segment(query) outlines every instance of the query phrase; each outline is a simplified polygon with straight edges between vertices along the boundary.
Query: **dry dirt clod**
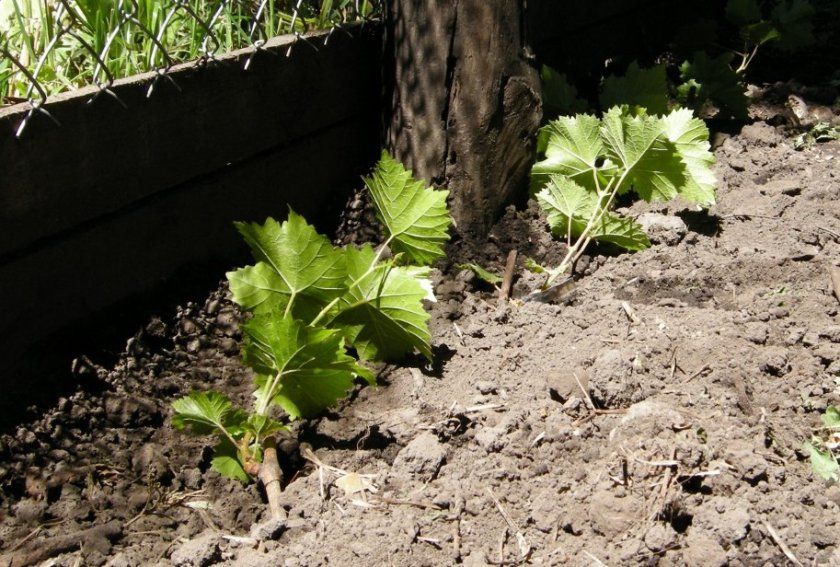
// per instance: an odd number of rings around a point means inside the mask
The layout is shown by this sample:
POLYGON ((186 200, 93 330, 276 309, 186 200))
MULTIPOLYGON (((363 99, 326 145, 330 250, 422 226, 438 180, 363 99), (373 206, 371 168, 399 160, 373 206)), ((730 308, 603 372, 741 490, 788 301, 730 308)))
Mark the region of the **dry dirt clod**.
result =
POLYGON ((169 559, 175 567, 207 567, 217 562, 221 559, 221 546, 223 539, 218 533, 212 532, 207 532, 196 538, 186 541, 173 551, 169 559))
POLYGON ((656 244, 661 243, 670 246, 674 246, 678 244, 688 232, 688 228, 685 222, 680 217, 671 215, 665 215, 657 213, 644 213, 636 219, 648 235, 652 243, 656 244))
POLYGON ((425 477, 434 476, 446 460, 446 446, 439 441, 436 435, 426 432, 418 436, 399 452, 394 460, 393 469, 396 474, 406 474, 425 477))
POLYGON ((252 525, 250 532, 250 536, 258 541, 273 540, 277 539, 282 534, 286 527, 286 518, 270 518, 269 520, 252 525))
POLYGON ((829 269, 831 282, 833 291, 836 298, 840 303, 840 268, 834 266, 830 266, 829 269))

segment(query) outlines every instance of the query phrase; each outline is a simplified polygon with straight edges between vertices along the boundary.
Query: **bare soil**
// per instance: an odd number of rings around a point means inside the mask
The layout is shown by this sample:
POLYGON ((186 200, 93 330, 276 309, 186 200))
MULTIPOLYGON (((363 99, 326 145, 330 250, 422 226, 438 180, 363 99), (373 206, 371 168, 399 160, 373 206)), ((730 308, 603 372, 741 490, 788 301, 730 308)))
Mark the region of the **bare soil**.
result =
MULTIPOLYGON (((428 369, 420 359, 379 368, 379 388, 358 388, 346 402, 320 419, 298 423, 283 448, 287 521, 257 543, 248 531, 266 513, 259 487, 228 481, 209 469, 210 443, 171 430, 171 400, 193 389, 215 388, 247 403, 251 376, 238 360, 240 314, 226 298, 224 285, 203 303, 187 304, 169 320, 154 319, 129 340, 118 364, 109 369, 78 359, 75 369, 99 387, 80 390, 0 440, 0 534, 1 564, 98 565, 516 565, 787 565, 793 558, 805 565, 840 565, 840 489, 816 478, 801 448, 827 406, 840 402, 840 305, 832 290, 827 268, 840 260, 840 143, 832 142, 796 152, 780 130, 760 121, 732 136, 716 136, 720 202, 707 213, 681 206, 634 205, 626 211, 651 223, 655 246, 638 254, 597 249, 577 267, 583 276, 559 303, 497 302, 493 290, 449 265, 436 278, 439 301, 431 307, 436 364, 428 369)), ((471 260, 500 272, 509 249, 547 264, 558 261, 564 246, 551 240, 537 211, 509 211, 483 245, 452 244, 452 261, 471 260)), ((520 269, 513 296, 520 298, 537 286, 539 278, 520 269)))

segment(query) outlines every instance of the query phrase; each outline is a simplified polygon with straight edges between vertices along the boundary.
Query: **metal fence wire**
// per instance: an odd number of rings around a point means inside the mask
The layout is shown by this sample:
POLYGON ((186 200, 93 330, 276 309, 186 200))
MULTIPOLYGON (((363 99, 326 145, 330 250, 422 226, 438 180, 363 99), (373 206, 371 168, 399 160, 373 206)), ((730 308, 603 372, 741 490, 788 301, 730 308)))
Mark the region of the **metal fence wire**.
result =
POLYGON ((383 0, 0 0, 0 105, 26 103, 30 107, 15 133, 20 138, 33 118, 39 114, 59 125, 46 106, 55 94, 88 85, 98 87, 88 104, 102 95, 110 96, 125 106, 112 88, 116 79, 151 70, 156 75, 147 87, 146 96, 151 98, 159 81, 165 80, 178 87, 169 72, 176 63, 192 61, 195 66, 207 65, 226 52, 244 48, 252 50, 242 66, 247 73, 255 56, 271 37, 293 33, 295 39, 284 54, 289 58, 300 41, 318 49, 304 34, 317 30, 328 30, 323 43, 346 25, 380 18, 383 0))

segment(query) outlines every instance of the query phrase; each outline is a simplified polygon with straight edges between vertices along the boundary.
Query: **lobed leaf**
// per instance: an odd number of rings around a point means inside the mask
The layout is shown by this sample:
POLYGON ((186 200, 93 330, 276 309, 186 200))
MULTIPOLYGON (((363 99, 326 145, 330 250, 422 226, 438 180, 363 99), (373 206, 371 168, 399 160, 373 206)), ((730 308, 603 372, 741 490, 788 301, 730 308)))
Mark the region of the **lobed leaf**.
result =
POLYGON ((240 460, 239 453, 236 447, 228 439, 224 438, 214 447, 211 463, 211 467, 225 477, 233 479, 245 483, 250 482, 250 477, 245 471, 240 460))
POLYGON ((586 101, 579 98, 576 88, 568 82, 566 75, 546 65, 542 65, 540 74, 542 89, 543 114, 544 118, 553 119, 562 115, 574 114, 585 111, 588 105, 586 101))
POLYGON ((829 450, 822 450, 816 447, 814 443, 807 441, 803 444, 803 448, 809 455, 810 462, 813 470, 818 476, 825 480, 829 480, 840 481, 840 465, 837 460, 829 450))
POLYGON ((600 134, 601 122, 596 116, 584 114, 573 116, 561 117, 542 128, 540 132, 539 150, 546 157, 534 165, 531 172, 531 193, 537 193, 547 182, 551 174, 559 174, 569 177, 577 183, 589 189, 595 189, 595 175, 603 175, 605 171, 609 170, 611 165, 604 162, 604 145, 600 134))
POLYGON ((283 431, 288 431, 288 429, 284 424, 265 415, 257 414, 250 414, 244 426, 247 431, 253 435, 256 440, 260 442, 267 437, 283 431))
POLYGON ((814 7, 806 0, 783 0, 773 9, 772 16, 779 31, 779 38, 778 45, 782 50, 793 51, 813 44, 815 40, 813 23, 814 7))
MULTIPOLYGON (((556 236, 565 238, 569 234, 573 237, 578 237, 584 232, 589 221, 597 215, 600 206, 598 196, 569 179, 555 174, 544 189, 537 196, 538 202, 546 212, 549 225, 556 236)), ((650 246, 649 240, 641 226, 632 219, 624 218, 607 211, 602 213, 600 220, 594 224, 589 234, 596 240, 608 242, 629 250, 641 250, 650 246)))
POLYGON ((256 315, 242 327, 246 339, 243 351, 243 360, 258 373, 256 394, 258 412, 272 403, 279 405, 293 419, 312 416, 333 405, 351 389, 355 375, 366 375, 366 370, 358 367, 356 361, 345 352, 344 341, 341 331, 308 326, 288 315, 283 316, 278 313, 256 315))
POLYGON ((821 417, 823 424, 826 428, 835 429, 840 429, 840 408, 833 406, 829 406, 821 417))
POLYGON ((742 27, 740 33, 742 38, 748 45, 759 46, 769 42, 778 40, 781 36, 780 32, 772 22, 762 20, 742 27))
POLYGON ((624 105, 630 106, 636 114, 643 112, 660 115, 665 114, 668 110, 668 95, 666 69, 664 64, 645 69, 640 68, 637 62, 633 61, 628 67, 624 76, 610 76, 604 79, 600 100, 602 108, 607 109, 615 106, 624 105))
POLYGON ((723 115, 730 116, 737 120, 746 120, 748 116, 746 90, 739 75, 733 69, 731 65, 733 57, 732 53, 724 53, 716 57, 711 57, 701 51, 695 53, 691 61, 685 61, 680 67, 681 78, 684 82, 677 89, 677 97, 684 104, 696 109, 700 108, 709 101, 715 104, 723 115))
POLYGON ((427 295, 427 290, 416 277, 416 271, 410 268, 396 267, 386 261, 372 270, 368 269, 376 255, 370 244, 359 248, 347 248, 348 279, 357 281, 340 300, 340 311, 333 323, 346 327, 348 338, 363 360, 394 360, 416 349, 431 361, 431 336, 427 326, 428 315, 423 307, 422 301, 427 295))
POLYGON ((709 132, 705 122, 695 117, 689 109, 676 109, 663 118, 665 133, 671 143, 675 145, 678 154, 685 166, 685 183, 677 187, 679 195, 688 201, 707 207, 715 204, 715 194, 716 178, 712 169, 715 159, 710 149, 709 132))
POLYGON ((299 215, 290 210, 288 219, 281 224, 270 218, 262 225, 254 223, 236 223, 237 228, 250 247, 257 264, 227 274, 234 300, 244 308, 258 313, 285 308, 293 301, 294 312, 303 317, 314 315, 322 307, 343 293, 346 273, 343 251, 333 248, 328 239, 320 234, 299 215))
POLYGON ((686 182, 686 166, 681 159, 674 144, 665 135, 665 122, 658 117, 644 115, 630 116, 621 107, 613 107, 604 116, 601 130, 607 155, 620 166, 625 180, 620 192, 626 192, 631 188, 645 201, 666 201, 675 197, 686 182))
POLYGON ((404 253, 414 264, 429 265, 445 255, 443 246, 449 239, 448 229, 452 221, 447 209, 446 202, 448 191, 426 188, 424 183, 413 178, 412 173, 384 151, 371 176, 364 179, 373 199, 378 218, 386 229, 391 240, 392 251, 404 253))
POLYGON ((227 432, 233 436, 240 434, 242 430, 242 424, 247 419, 247 415, 239 409, 234 408, 232 402, 223 394, 213 391, 202 392, 196 391, 173 402, 172 405, 175 412, 172 419, 173 426, 178 430, 188 429, 193 433, 201 435, 206 434, 227 432))

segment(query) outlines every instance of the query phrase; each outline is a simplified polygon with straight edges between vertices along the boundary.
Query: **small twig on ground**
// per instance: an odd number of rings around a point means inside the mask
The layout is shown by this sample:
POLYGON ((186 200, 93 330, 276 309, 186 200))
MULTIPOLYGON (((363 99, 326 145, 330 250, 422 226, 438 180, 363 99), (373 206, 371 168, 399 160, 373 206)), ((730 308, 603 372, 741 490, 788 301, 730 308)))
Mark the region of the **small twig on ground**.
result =
POLYGON ((591 410, 595 410, 597 409, 588 392, 584 387, 582 383, 575 372, 573 372, 573 376, 575 380, 582 392, 586 401, 587 401, 591 410))
POLYGON ((707 364, 703 366, 697 371, 688 377, 685 381, 687 383, 700 376, 711 369, 710 365, 707 364))
POLYGON ((504 404, 483 404, 481 405, 471 406, 464 409, 461 413, 464 414, 472 413, 476 413, 484 411, 495 410, 500 409, 505 407, 504 404))
POLYGON ((457 563, 461 563, 461 550, 460 552, 461 544, 460 517, 459 517, 454 520, 452 527, 452 535, 453 539, 452 548, 452 560, 457 563))
POLYGON ((622 301, 621 306, 627 317, 631 323, 635 324, 639 324, 641 320, 637 315, 634 310, 627 301, 622 301))
POLYGON ((801 567, 802 563, 798 560, 791 550, 781 538, 773 527, 766 521, 763 523, 769 534, 774 541, 786 557, 794 564, 801 567))
POLYGON ((59 525, 67 521, 68 520, 56 520, 54 521, 46 522, 39 525, 30 532, 13 546, 7 550, 7 553, 13 553, 23 546, 29 541, 40 533, 43 529, 59 525))
POLYGON ((440 540, 432 538, 422 537, 417 537, 416 539, 417 541, 427 543, 438 549, 441 549, 440 540))
POLYGON ((466 504, 465 499, 462 493, 458 491, 454 498, 454 507, 451 507, 451 514, 445 518, 453 522, 452 533, 452 560, 456 563, 461 563, 461 533, 460 529, 461 517, 466 504))
POLYGON ((822 226, 816 226, 816 228, 825 232, 836 238, 840 239, 840 233, 837 232, 822 226))
POLYGON ((840 301, 840 268, 833 266, 829 266, 830 277, 835 297, 840 301))
POLYGON ((654 466, 662 466, 666 467, 665 475, 658 496, 654 497, 654 508, 647 519, 652 523, 662 513, 665 508, 667 502, 668 492, 675 476, 675 471, 679 465, 679 461, 676 460, 677 449, 673 448, 671 452, 671 457, 669 461, 665 461, 658 463, 645 463, 654 466), (658 499, 659 505, 655 504, 658 499))
POLYGON ((415 507, 424 509, 437 510, 444 510, 441 506, 433 503, 429 503, 407 500, 394 499, 383 497, 378 497, 378 496, 371 499, 371 503, 380 503, 388 505, 398 505, 415 507))
POLYGON ((512 249, 508 254, 502 283, 499 289, 499 301, 502 302, 506 301, 510 298, 510 294, 512 286, 512 282, 514 275, 515 265, 518 253, 516 249, 512 249))
POLYGON ((69 534, 56 536, 41 542, 36 546, 31 546, 28 550, 0 556, 0 565, 12 567, 20 567, 38 564, 56 556, 76 549, 80 543, 92 539, 105 539, 112 541, 122 534, 122 527, 117 520, 103 524, 69 534))
POLYGON ((670 376, 670 380, 672 383, 675 376, 677 366, 677 361, 676 357, 677 347, 675 346, 672 352, 671 363, 670 376))
POLYGON ((499 511, 508 527, 515 535, 520 553, 520 559, 523 560, 529 556, 532 550, 530 545, 518 527, 502 506, 498 499, 489 487, 485 487, 487 492, 499 511))
POLYGON ((584 553, 598 565, 602 567, 607 567, 606 565, 595 556, 589 552, 585 550, 583 550, 583 554, 584 553))
POLYGON ((593 419, 597 416, 602 415, 621 415, 626 414, 627 410, 623 408, 618 408, 614 409, 596 409, 592 410, 586 415, 580 418, 571 424, 573 427, 577 427, 593 419))
POLYGON ((465 341, 463 333, 461 329, 458 325, 457 323, 453 323, 453 326, 461 344, 463 346, 465 345, 465 341))

